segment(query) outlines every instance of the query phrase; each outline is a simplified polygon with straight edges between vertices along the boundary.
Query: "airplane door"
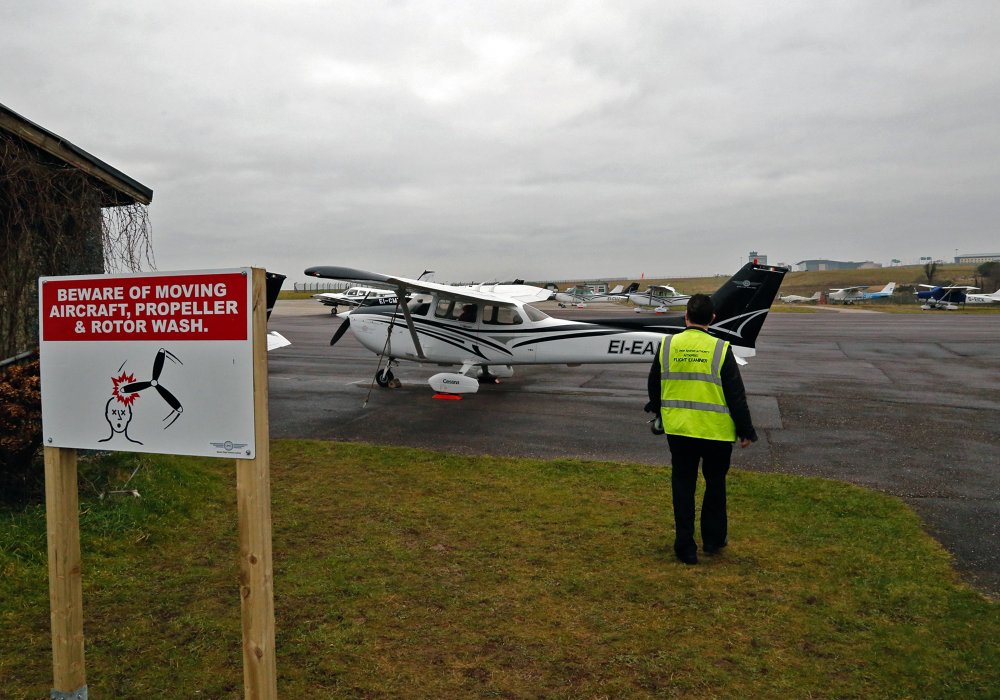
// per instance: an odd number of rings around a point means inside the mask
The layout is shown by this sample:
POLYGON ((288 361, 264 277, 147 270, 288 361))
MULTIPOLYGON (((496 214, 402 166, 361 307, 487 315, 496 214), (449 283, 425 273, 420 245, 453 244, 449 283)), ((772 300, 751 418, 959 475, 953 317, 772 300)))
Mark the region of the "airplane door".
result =
POLYGON ((480 323, 480 332, 484 339, 483 348, 492 361, 498 364, 519 364, 535 362, 536 353, 534 345, 519 346, 524 337, 523 333, 518 333, 526 324, 526 320, 516 307, 485 304, 482 308, 480 323))
POLYGON ((426 355, 435 361, 461 364, 474 355, 470 350, 475 340, 475 333, 478 328, 479 309, 477 304, 470 304, 457 299, 444 297, 440 298, 434 297, 429 319, 434 330, 433 337, 429 335, 421 335, 421 341, 424 345, 426 355))

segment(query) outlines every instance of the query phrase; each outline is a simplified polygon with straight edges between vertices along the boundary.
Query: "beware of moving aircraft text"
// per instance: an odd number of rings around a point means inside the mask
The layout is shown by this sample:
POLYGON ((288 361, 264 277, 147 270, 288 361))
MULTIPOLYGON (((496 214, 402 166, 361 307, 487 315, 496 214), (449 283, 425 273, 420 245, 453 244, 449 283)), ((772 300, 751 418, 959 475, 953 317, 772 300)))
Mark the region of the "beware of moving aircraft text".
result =
POLYGON ((215 340, 246 340, 248 336, 247 277, 239 272, 218 274, 60 280, 51 278, 43 284, 41 315, 43 341, 215 340))

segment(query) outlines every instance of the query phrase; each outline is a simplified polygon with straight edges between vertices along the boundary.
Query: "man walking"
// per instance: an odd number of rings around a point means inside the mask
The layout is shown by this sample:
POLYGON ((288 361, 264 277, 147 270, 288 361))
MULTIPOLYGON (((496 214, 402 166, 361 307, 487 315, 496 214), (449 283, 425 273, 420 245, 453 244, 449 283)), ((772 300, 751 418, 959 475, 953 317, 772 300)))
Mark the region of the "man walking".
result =
POLYGON ((675 529, 674 551, 678 559, 686 564, 697 564, 697 546, 694 538, 695 498, 699 461, 706 483, 701 514, 701 534, 705 553, 715 554, 727 545, 726 476, 729 469, 733 443, 738 440, 742 449, 757 440, 747 403, 743 382, 729 343, 711 336, 707 331, 715 316, 711 298, 704 294, 694 294, 688 302, 685 317, 686 330, 678 334, 665 336, 650 369, 647 385, 650 400, 645 407, 648 412, 658 412, 671 452, 672 470, 671 479, 675 529))

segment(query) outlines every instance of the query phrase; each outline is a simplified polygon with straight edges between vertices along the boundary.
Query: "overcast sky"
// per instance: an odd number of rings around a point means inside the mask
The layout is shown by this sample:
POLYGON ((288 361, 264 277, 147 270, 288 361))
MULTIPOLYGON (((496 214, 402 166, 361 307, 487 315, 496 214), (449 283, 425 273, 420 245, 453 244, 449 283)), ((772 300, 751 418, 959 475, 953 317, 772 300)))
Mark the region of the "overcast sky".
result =
POLYGON ((683 276, 733 272, 754 248, 776 263, 818 258, 914 263, 923 255, 950 260, 955 253, 1000 252, 1000 8, 996 0, 793 2, 630 0, 564 2, 294 1, 96 2, 34 0, 0 4, 0 102, 154 189, 150 214, 158 269, 175 270, 257 265, 303 280, 308 265, 341 265, 412 277, 430 267, 439 282, 474 279, 683 276))

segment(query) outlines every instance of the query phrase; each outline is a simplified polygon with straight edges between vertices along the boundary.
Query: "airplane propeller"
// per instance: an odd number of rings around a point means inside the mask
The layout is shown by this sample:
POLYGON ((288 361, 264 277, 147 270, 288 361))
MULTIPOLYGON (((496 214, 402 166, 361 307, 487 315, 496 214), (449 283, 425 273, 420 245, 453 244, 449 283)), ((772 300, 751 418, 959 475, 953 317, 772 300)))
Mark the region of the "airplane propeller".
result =
POLYGON ((335 332, 330 341, 330 347, 336 344, 348 329, 350 325, 350 317, 345 317, 342 323, 335 332))
POLYGON ((183 364, 174 354, 160 347, 154 360, 151 380, 130 383, 121 388, 123 394, 137 393, 150 387, 155 388, 164 401, 172 408, 172 412, 166 417, 168 418, 175 413, 177 414, 167 427, 173 424, 183 410, 182 406, 176 397, 159 383, 159 377, 164 365, 165 358, 169 356, 171 360, 179 364, 183 364))

